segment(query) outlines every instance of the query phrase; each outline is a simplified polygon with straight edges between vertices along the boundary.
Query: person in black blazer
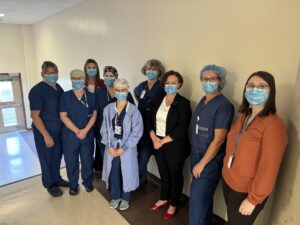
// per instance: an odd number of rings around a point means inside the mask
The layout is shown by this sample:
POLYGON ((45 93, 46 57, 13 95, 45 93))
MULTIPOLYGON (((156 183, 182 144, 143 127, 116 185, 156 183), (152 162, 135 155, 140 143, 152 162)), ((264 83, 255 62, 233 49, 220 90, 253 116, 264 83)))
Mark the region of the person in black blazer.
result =
POLYGON ((151 139, 155 150, 155 156, 161 179, 161 186, 160 199, 149 207, 152 210, 156 210, 164 206, 168 206, 167 210, 164 214, 164 219, 170 219, 174 217, 181 196, 183 185, 183 166, 186 158, 190 152, 190 146, 188 134, 188 128, 191 117, 191 112, 190 101, 183 97, 176 92, 180 89, 183 83, 183 77, 177 71, 169 71, 161 78, 161 82, 164 87, 166 94, 157 99, 152 110, 150 120, 148 121, 148 125, 151 139))

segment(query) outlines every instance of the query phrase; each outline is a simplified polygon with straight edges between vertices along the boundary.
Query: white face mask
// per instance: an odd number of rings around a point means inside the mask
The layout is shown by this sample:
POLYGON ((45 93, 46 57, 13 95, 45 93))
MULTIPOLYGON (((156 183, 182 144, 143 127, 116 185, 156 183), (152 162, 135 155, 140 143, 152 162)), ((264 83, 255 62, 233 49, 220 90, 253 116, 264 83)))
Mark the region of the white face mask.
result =
POLYGON ((89 84, 88 87, 88 91, 94 93, 95 91, 95 85, 91 84, 89 84))

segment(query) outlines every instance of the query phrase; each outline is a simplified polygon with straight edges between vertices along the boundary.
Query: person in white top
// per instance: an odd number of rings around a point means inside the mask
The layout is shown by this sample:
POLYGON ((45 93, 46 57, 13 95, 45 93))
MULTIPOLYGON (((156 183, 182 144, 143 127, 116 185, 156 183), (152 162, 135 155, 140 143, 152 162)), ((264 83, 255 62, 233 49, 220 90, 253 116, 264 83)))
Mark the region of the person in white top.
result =
POLYGON ((151 138, 155 151, 155 155, 161 179, 161 191, 159 200, 149 206, 150 210, 156 210, 164 206, 169 206, 163 217, 166 219, 170 219, 175 216, 180 197, 182 192, 183 184, 183 166, 186 158, 190 152, 190 145, 187 131, 190 122, 191 114, 190 101, 178 94, 178 89, 183 85, 183 78, 177 71, 169 71, 162 77, 161 82, 166 93, 165 95, 157 99, 152 111, 148 126, 151 138))

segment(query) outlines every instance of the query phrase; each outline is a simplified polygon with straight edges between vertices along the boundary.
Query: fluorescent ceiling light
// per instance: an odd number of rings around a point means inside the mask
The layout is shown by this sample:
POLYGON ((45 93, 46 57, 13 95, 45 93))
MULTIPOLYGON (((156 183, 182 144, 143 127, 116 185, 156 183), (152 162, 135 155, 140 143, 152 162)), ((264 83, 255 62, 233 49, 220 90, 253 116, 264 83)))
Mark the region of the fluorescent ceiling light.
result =
POLYGON ((4 17, 5 15, 6 14, 0 13, 0 17, 4 17))

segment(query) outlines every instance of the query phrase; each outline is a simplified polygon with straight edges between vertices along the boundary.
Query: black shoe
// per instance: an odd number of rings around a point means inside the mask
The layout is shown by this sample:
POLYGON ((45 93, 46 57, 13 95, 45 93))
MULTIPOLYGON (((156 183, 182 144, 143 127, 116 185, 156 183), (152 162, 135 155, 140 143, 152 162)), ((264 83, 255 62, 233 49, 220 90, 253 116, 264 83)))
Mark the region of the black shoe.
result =
POLYGON ((47 188, 48 193, 52 196, 54 197, 58 197, 62 195, 63 193, 58 187, 54 186, 47 188))
POLYGON ((92 192, 94 190, 94 186, 92 185, 90 186, 85 186, 86 192, 92 192))
POLYGON ((69 193, 70 195, 74 196, 79 194, 79 190, 78 187, 74 189, 70 188, 69 193))
POLYGON ((67 181, 63 179, 62 179, 57 183, 57 187, 69 187, 70 186, 68 181, 67 181))

